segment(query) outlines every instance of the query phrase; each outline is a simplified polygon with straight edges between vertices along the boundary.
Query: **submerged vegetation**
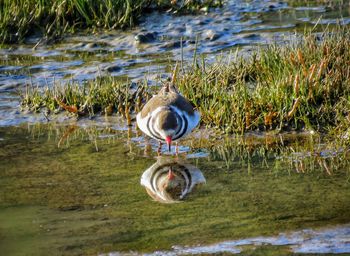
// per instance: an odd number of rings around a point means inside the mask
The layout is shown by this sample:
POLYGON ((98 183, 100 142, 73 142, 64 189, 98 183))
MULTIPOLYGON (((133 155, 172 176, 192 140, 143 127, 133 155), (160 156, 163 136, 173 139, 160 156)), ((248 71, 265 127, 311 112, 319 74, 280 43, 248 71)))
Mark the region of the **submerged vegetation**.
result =
POLYGON ((318 135, 312 135, 304 133, 293 133, 291 134, 285 134, 278 136, 271 135, 259 136, 254 135, 230 137, 221 143, 213 145, 210 148, 212 161, 224 161, 225 165, 221 168, 232 169, 244 167, 250 172, 260 166, 264 166, 269 168, 277 173, 281 171, 281 166, 284 166, 284 171, 296 173, 308 173, 316 170, 322 172, 327 175, 334 175, 339 169, 346 169, 350 162, 350 152, 338 141, 323 143, 327 140, 318 135))
MULTIPOLYGON (((305 129, 323 132, 333 132, 345 138, 349 136, 350 110, 350 51, 349 28, 341 28, 335 31, 326 31, 321 34, 306 33, 302 40, 288 45, 280 46, 268 46, 248 57, 237 57, 228 63, 221 61, 208 66, 204 63, 194 63, 192 68, 183 75, 179 75, 175 83, 183 94, 198 108, 201 113, 202 124, 219 129, 228 133, 243 133, 248 131, 277 130, 301 130, 305 129)), ((55 112, 63 109, 80 115, 89 113, 90 116, 102 111, 108 114, 115 112, 122 114, 130 121, 131 114, 138 111, 151 95, 150 87, 140 84, 136 90, 130 90, 130 85, 123 83, 112 77, 103 77, 82 86, 69 84, 61 87, 48 88, 41 93, 39 89, 30 87, 22 96, 22 106, 37 111, 44 109, 55 112)))
MULTIPOLYGON (((330 176, 342 170, 347 170, 347 167, 350 163, 350 151, 341 144, 335 141, 328 144, 323 136, 306 133, 285 133, 278 136, 267 134, 260 136, 256 134, 250 134, 233 136, 215 137, 209 136, 194 140, 183 141, 182 144, 186 144, 191 143, 192 152, 200 152, 204 149, 208 150, 209 154, 200 156, 206 158, 217 168, 226 170, 245 169, 249 172, 260 167, 267 167, 277 173, 291 172, 296 173, 307 173, 320 171, 330 176), (283 170, 280 166, 284 166, 283 170)), ((150 145, 136 143, 131 139, 141 136, 140 130, 129 127, 127 131, 117 130, 109 126, 91 126, 81 127, 75 124, 65 125, 58 125, 54 123, 44 124, 39 123, 34 125, 28 126, 28 133, 34 138, 38 138, 47 133, 49 138, 54 139, 58 148, 68 148, 78 140, 89 141, 92 147, 96 152, 100 151, 100 144, 114 144, 121 139, 127 138, 128 142, 124 149, 124 153, 134 157, 142 154, 152 159, 156 153, 146 149, 150 145)), ((350 177, 350 170, 348 170, 347 177, 350 177)))
MULTIPOLYGON (((166 205, 153 202, 139 182, 143 172, 155 163, 155 159, 142 157, 141 145, 134 141, 131 145, 134 151, 130 153, 125 141, 126 131, 95 131, 91 126, 83 129, 58 125, 38 124, 15 127, 0 127, 0 148, 1 170, 0 175, 2 195, 1 199, 0 224, 2 232, 2 251, 4 255, 26 254, 39 255, 56 254, 73 255, 112 254, 136 251, 140 254, 169 249, 176 246, 208 245, 229 240, 262 236, 272 236, 282 232, 321 227, 349 222, 349 158, 320 159, 335 170, 331 175, 314 163, 313 157, 305 158, 304 169, 293 169, 294 161, 286 159, 287 163, 281 159, 265 158, 263 152, 264 144, 245 151, 243 146, 236 143, 227 146, 221 143, 208 158, 188 159, 189 163, 196 164, 208 183, 193 190, 184 203, 166 205), (226 168, 218 151, 225 153, 231 165, 226 168)), ((274 154, 274 149, 270 148, 265 155, 274 154)), ((304 144, 312 146, 311 136, 306 136, 311 140, 304 144)), ((300 149, 288 143, 288 148, 300 149)), ((274 254, 285 256, 288 252, 274 254)))
POLYGON ((167 9, 176 12, 187 12, 199 10, 204 7, 221 5, 221 1, 213 0, 168 1, 164 0, 109 0, 103 1, 81 0, 44 0, 40 1, 34 0, 19 0, 15 1, 9 0, 4 0, 0 2, 0 36, 2 43, 11 43, 21 41, 26 37, 34 34, 38 34, 38 31, 48 40, 61 37, 66 32, 73 32, 78 29, 92 28, 93 29, 106 29, 123 28, 133 26, 141 15, 145 12, 152 10, 167 9))

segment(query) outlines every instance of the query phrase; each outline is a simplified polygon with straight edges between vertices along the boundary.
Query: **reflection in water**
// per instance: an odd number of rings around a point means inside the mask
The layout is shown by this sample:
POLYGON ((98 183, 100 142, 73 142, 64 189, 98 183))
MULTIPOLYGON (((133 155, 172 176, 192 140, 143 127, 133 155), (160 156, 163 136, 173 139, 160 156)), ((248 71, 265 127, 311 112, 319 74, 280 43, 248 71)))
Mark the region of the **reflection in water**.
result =
POLYGON ((148 194, 155 200, 164 203, 173 203, 178 202, 184 198, 198 184, 206 183, 206 181, 201 171, 193 165, 171 158, 159 157, 156 163, 155 163, 144 172, 141 178, 141 184, 145 187, 148 194))
MULTIPOLYGON (((230 137, 226 141, 215 139, 213 147, 208 147, 205 140, 193 140, 194 149, 208 148, 209 156, 187 161, 198 161, 209 184, 197 191, 194 184, 203 183, 204 179, 198 170, 176 161, 170 157, 150 167, 154 163, 148 158, 142 157, 142 149, 137 145, 138 140, 131 140, 132 153, 125 144, 127 137, 126 131, 117 128, 117 118, 112 126, 100 117, 98 126, 77 124, 73 132, 74 122, 70 128, 61 123, 39 124, 15 127, 0 127, 0 255, 89 255, 103 253, 110 255, 167 255, 214 254, 228 255, 231 251, 240 250, 242 255, 285 255, 304 252, 310 253, 333 252, 329 248, 345 248, 350 253, 350 227, 342 225, 339 230, 333 230, 333 225, 350 222, 349 155, 348 148, 335 151, 309 136, 296 142, 283 140, 283 144, 263 143, 259 142, 259 137, 251 137, 250 141, 238 141, 230 137), (153 198, 162 196, 152 191, 151 176, 155 182, 163 170, 167 177, 171 164, 174 174, 183 173, 177 170, 187 169, 191 176, 181 182, 188 183, 184 203, 168 205, 151 203, 142 186, 134 187, 140 180, 142 172, 149 167, 142 179, 153 198), (333 174, 329 175, 316 163, 319 158, 325 161, 333 174), (304 167, 298 174, 294 170, 294 161, 301 161, 304 167), (318 227, 326 227, 323 237, 318 227), (316 232, 298 232, 311 228, 316 232), (95 150, 94 143, 96 139, 99 151, 95 150), (247 173, 248 163, 252 173, 247 173), (283 240, 291 245, 282 245, 283 240), (60 149, 56 146, 61 139, 60 149)), ((169 202, 181 200, 177 197, 169 202)))

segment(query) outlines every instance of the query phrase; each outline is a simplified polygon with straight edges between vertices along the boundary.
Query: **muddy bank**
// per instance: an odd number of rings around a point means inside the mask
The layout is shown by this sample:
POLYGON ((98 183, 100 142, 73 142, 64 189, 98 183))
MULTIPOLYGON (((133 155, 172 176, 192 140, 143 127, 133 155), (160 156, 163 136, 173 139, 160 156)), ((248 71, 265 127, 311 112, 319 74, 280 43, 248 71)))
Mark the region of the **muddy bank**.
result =
POLYGON ((136 81, 146 79, 151 84, 156 84, 169 75, 169 64, 182 60, 186 63, 191 64, 196 51, 197 56, 203 55, 209 63, 222 55, 226 55, 231 51, 239 50, 240 54, 244 54, 258 46, 275 43, 280 44, 298 39, 298 31, 303 31, 305 26, 311 27, 317 24, 348 24, 349 14, 348 1, 344 1, 343 5, 335 4, 323 5, 319 3, 307 4, 303 2, 293 3, 289 2, 257 1, 230 1, 222 8, 216 9, 206 14, 196 15, 176 16, 168 14, 154 13, 141 18, 141 25, 129 31, 111 31, 88 35, 84 34, 67 37, 60 44, 35 46, 39 38, 32 37, 26 44, 18 45, 14 44, 1 46, 0 53, 0 125, 20 123, 24 119, 17 113, 18 99, 16 90, 23 90, 28 83, 41 87, 51 86, 55 83, 66 83, 72 80, 79 82, 90 80, 99 76, 112 75, 124 80, 136 81))

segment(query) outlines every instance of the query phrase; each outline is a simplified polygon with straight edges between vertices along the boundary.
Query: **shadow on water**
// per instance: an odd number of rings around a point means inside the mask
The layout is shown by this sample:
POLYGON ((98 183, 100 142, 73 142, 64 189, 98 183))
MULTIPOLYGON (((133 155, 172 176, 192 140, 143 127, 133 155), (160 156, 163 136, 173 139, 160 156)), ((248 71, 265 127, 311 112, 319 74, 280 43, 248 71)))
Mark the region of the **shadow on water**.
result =
POLYGON ((94 255, 112 252, 116 255, 122 255, 132 251, 136 254, 149 253, 160 251, 171 255, 205 253, 205 248, 217 245, 220 250, 211 253, 227 253, 222 249, 226 242, 236 251, 238 244, 245 244, 238 249, 244 253, 255 248, 272 255, 281 252, 284 256, 291 251, 282 242, 283 235, 291 236, 289 242, 297 240, 300 246, 307 244, 302 230, 311 228, 315 234, 313 242, 318 246, 323 240, 318 238, 328 234, 335 234, 333 241, 339 241, 339 234, 345 242, 350 240, 348 229, 350 205, 349 154, 346 150, 331 151, 318 140, 306 135, 299 139, 283 138, 283 143, 264 138, 237 140, 233 138, 214 140, 204 135, 197 135, 180 143, 189 148, 186 154, 180 154, 177 160, 174 156, 163 156, 155 161, 156 151, 151 151, 146 157, 144 153, 145 142, 135 130, 116 129, 107 125, 103 127, 88 127, 37 124, 39 125, 0 128, 0 251, 6 255, 45 255, 49 253, 69 255, 94 255), (268 243, 272 246, 261 250, 259 245, 268 243), (169 175, 173 183, 168 184, 169 175), (204 151, 208 154, 197 154, 204 151))

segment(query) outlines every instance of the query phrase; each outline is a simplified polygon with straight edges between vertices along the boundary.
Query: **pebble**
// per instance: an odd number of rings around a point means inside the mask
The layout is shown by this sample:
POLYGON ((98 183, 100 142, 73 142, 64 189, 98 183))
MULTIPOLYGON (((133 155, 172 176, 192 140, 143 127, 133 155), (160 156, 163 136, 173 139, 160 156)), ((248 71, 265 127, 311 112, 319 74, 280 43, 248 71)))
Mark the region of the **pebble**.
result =
POLYGON ((87 44, 86 44, 84 48, 89 49, 95 48, 99 46, 97 43, 89 43, 87 44))
POLYGON ((253 40, 257 40, 261 38, 262 37, 258 34, 253 34, 255 33, 251 34, 247 34, 242 36, 242 38, 247 39, 253 40))
POLYGON ((134 38, 137 43, 149 43, 155 41, 157 37, 157 33, 155 32, 147 32, 145 33, 140 33, 135 36, 135 38, 134 38))
POLYGON ((181 47, 181 42, 179 41, 171 41, 173 42, 168 42, 162 45, 161 48, 166 49, 173 49, 181 47))
POLYGON ((220 34, 211 29, 204 32, 204 38, 209 40, 212 41, 213 41, 219 38, 220 36, 220 34))
POLYGON ((203 7, 199 10, 204 13, 208 13, 209 9, 206 5, 205 7, 203 7))
POLYGON ((203 20, 199 19, 195 19, 193 22, 194 25, 203 25, 207 24, 207 22, 203 20))
POLYGON ((122 68, 116 65, 112 65, 107 67, 104 69, 111 73, 115 72, 119 72, 122 68))

